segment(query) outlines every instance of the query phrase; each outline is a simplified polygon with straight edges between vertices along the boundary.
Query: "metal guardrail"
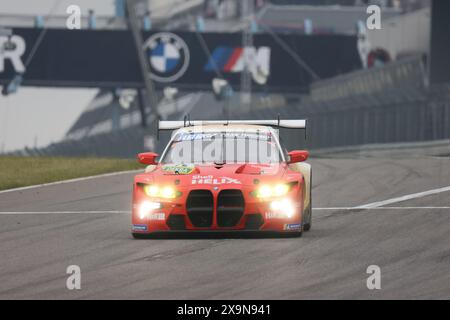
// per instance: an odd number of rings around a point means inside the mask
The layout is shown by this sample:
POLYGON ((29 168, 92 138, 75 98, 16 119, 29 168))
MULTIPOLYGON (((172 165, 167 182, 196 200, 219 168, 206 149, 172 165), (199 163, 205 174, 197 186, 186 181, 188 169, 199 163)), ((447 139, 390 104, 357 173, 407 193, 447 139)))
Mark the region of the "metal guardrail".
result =
POLYGON ((409 59, 371 72, 363 71, 326 81, 316 85, 309 101, 305 102, 299 110, 302 116, 308 118, 311 127, 310 144, 313 148, 324 148, 368 144, 402 142, 427 141, 450 138, 450 86, 427 87, 426 82, 425 67, 421 59, 409 59))

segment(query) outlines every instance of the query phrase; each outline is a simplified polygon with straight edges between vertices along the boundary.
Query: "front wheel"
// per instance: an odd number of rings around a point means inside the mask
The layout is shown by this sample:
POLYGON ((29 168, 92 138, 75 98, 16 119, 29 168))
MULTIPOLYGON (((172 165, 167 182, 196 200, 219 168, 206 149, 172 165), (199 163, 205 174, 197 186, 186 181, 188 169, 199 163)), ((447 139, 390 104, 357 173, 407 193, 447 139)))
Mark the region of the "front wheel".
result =
POLYGON ((305 222, 303 225, 303 229, 304 231, 308 231, 311 229, 312 223, 312 173, 311 171, 310 177, 309 192, 309 201, 308 206, 304 211, 303 215, 305 218, 305 222))
POLYGON ((304 211, 304 215, 308 218, 304 219, 306 220, 303 226, 303 230, 305 231, 309 231, 311 229, 312 223, 312 217, 311 204, 309 204, 307 209, 304 211))

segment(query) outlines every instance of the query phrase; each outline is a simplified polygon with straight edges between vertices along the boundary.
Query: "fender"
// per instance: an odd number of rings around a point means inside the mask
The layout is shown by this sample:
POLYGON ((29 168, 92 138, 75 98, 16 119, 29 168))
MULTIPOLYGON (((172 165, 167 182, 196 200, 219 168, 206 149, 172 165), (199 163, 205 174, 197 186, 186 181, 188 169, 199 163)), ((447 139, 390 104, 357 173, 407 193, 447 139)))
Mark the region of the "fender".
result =
POLYGON ((304 200, 304 208, 308 208, 310 202, 311 196, 311 166, 310 164, 305 162, 300 162, 302 163, 298 163, 290 164, 289 167, 291 170, 296 171, 302 173, 303 176, 305 180, 306 196, 304 200))

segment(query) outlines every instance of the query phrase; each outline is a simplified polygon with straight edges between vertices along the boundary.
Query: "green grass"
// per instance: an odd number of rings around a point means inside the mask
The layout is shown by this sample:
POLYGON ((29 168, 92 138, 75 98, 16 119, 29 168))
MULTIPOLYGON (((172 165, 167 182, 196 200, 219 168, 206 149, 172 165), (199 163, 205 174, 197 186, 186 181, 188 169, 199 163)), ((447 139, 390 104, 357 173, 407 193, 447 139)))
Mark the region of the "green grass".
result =
POLYGON ((17 157, 5 156, 0 158, 0 190, 8 189, 39 184, 70 179, 95 175, 113 172, 145 168, 135 160, 114 159, 106 158, 77 158, 55 157, 17 157))

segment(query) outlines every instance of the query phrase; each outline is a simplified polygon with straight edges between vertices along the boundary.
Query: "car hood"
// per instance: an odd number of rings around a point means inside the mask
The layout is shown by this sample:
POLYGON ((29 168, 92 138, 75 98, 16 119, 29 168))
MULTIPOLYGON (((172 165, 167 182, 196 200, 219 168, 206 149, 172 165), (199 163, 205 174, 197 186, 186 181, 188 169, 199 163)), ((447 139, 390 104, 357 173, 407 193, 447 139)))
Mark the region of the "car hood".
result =
POLYGON ((203 185, 247 185, 254 184, 254 180, 257 179, 261 181, 279 179, 283 177, 287 169, 287 165, 283 163, 275 164, 251 164, 233 164, 183 165, 161 164, 148 169, 146 173, 139 176, 138 182, 163 184, 170 183, 175 183, 180 186, 203 185))

